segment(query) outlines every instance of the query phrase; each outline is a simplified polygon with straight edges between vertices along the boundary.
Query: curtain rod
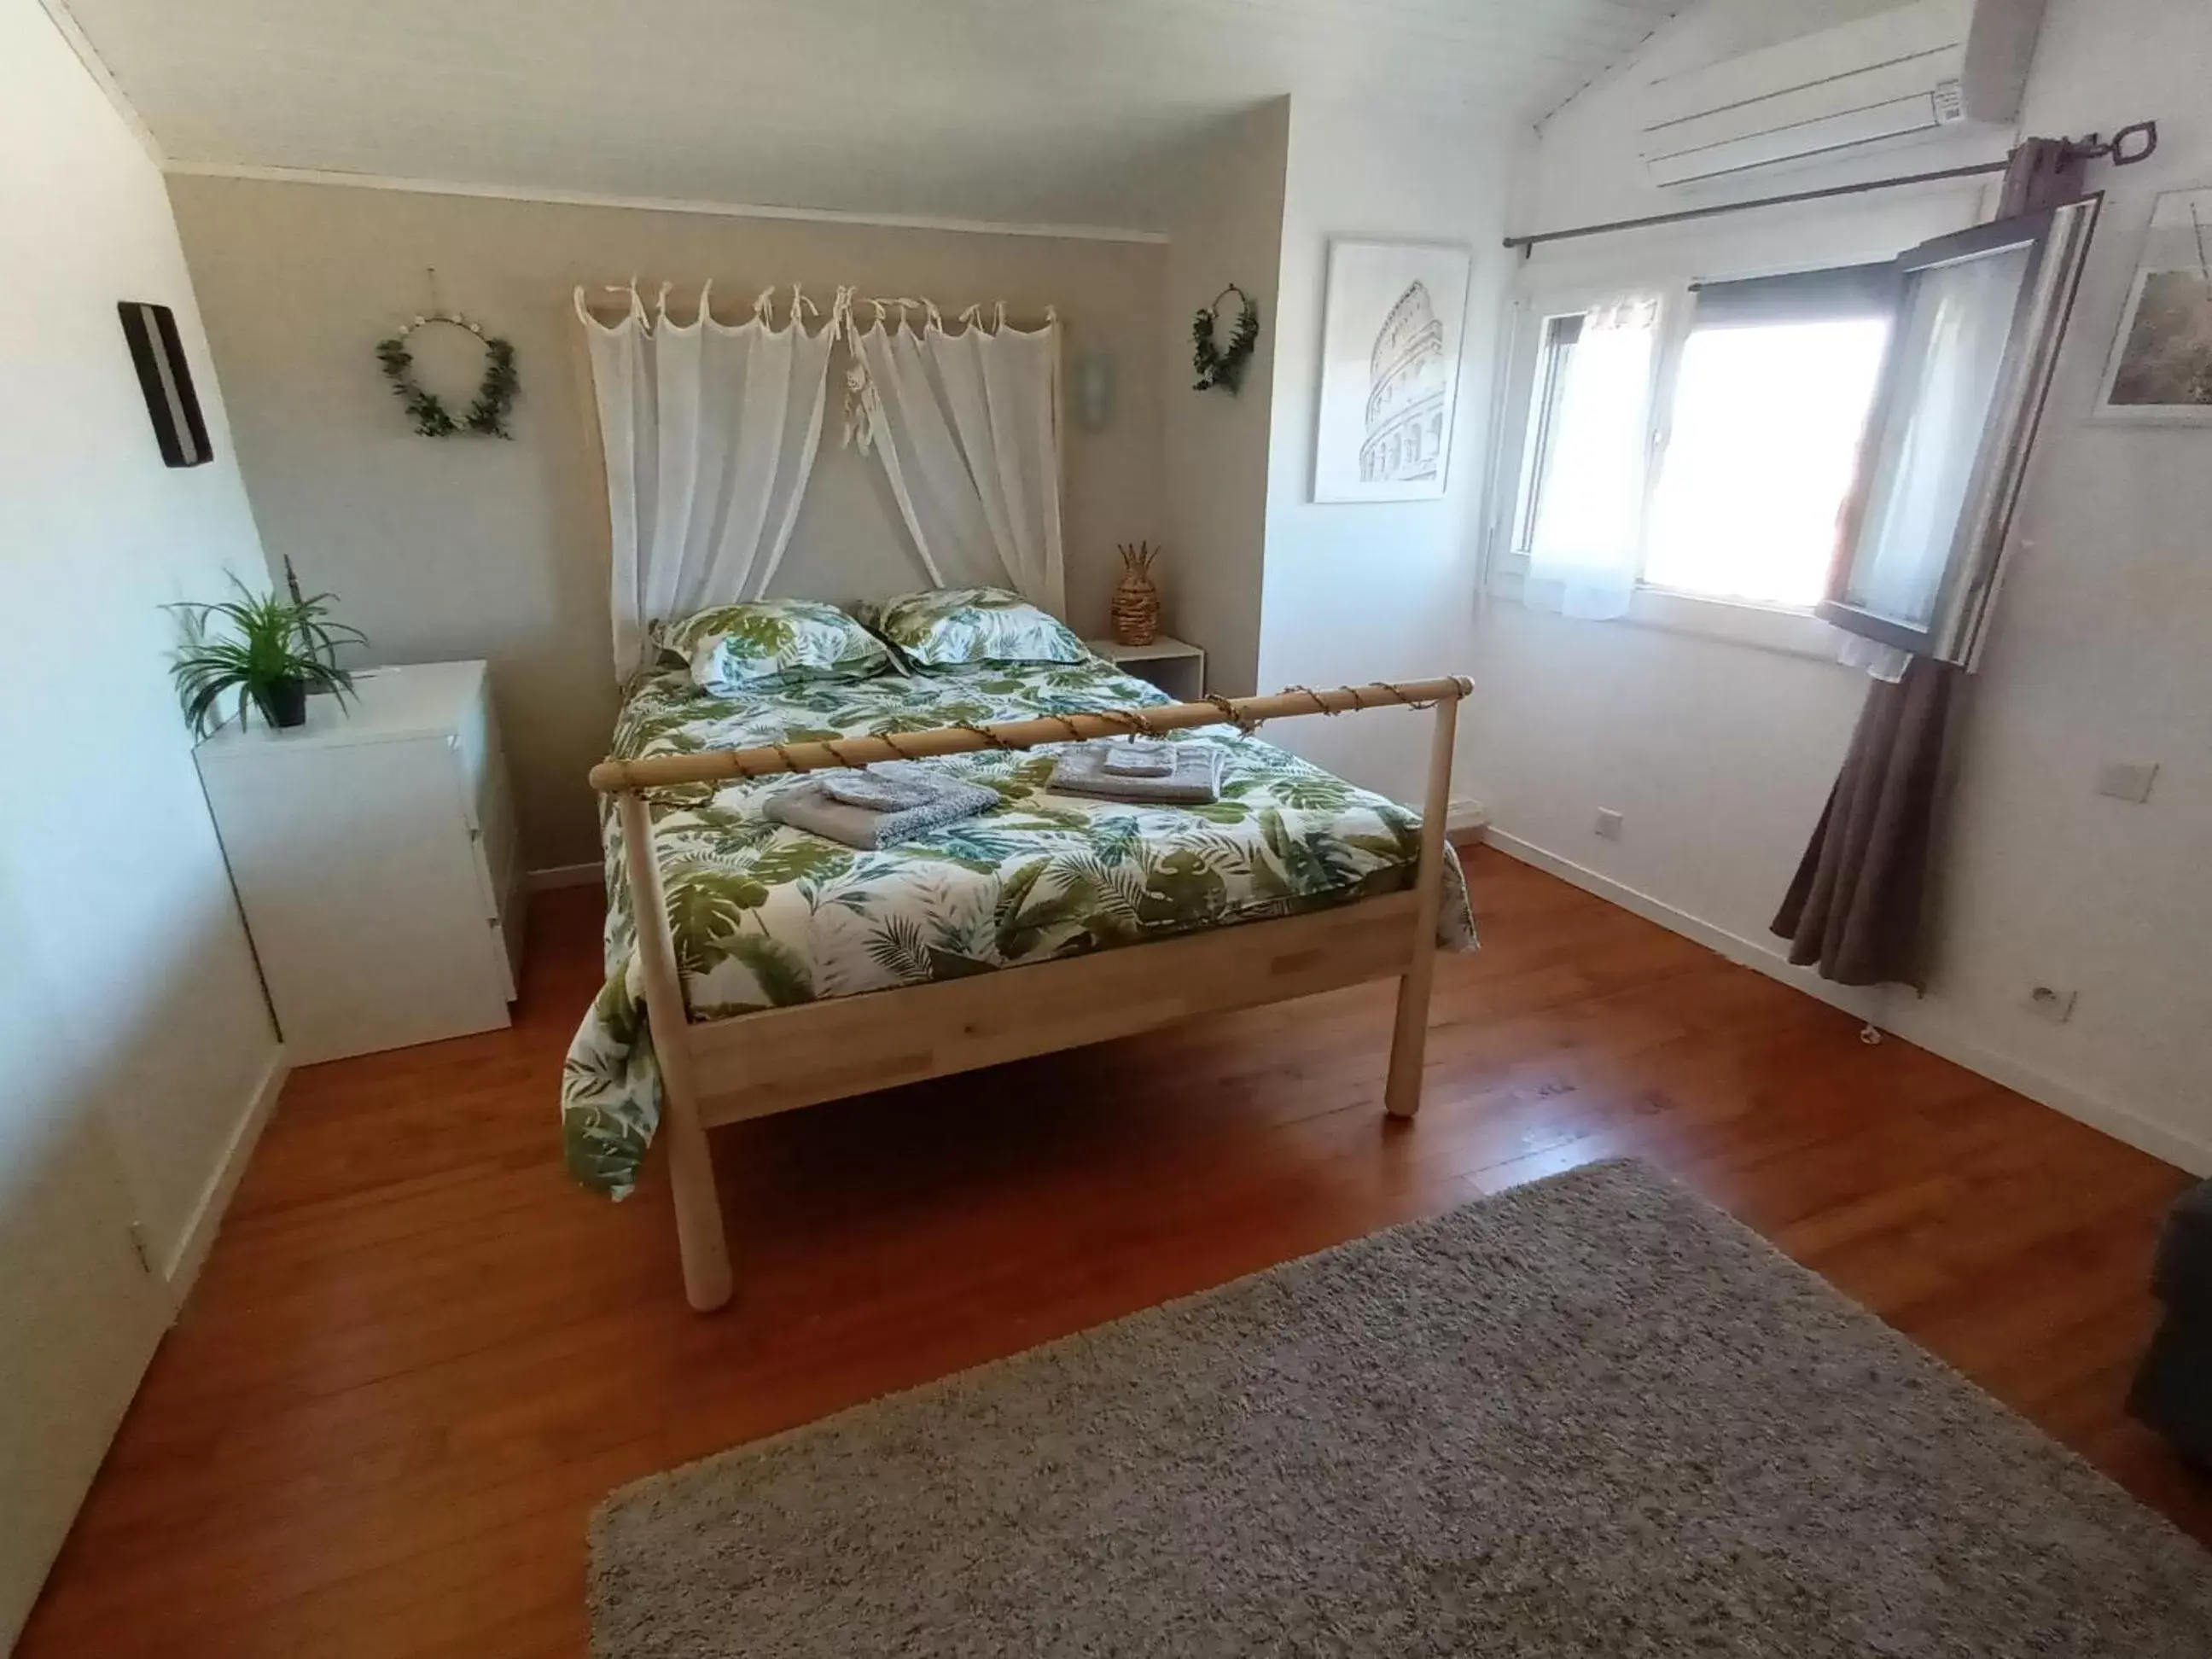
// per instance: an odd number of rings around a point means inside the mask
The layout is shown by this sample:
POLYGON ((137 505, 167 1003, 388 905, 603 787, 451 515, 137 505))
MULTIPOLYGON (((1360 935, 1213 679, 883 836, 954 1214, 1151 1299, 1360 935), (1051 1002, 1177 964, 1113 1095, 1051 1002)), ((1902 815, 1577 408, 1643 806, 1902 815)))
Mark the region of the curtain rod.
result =
MULTIPOLYGON (((579 308, 598 318, 628 316, 635 305, 650 311, 661 310, 673 298, 680 307, 696 308, 711 296, 714 282, 709 277, 694 295, 689 283, 662 283, 650 302, 635 283, 578 284, 575 297, 579 308)), ((1011 326, 1027 332, 1061 321, 1055 307, 1048 303, 1036 313, 999 301, 975 303, 958 309, 954 327, 966 325, 972 313, 979 326, 1011 326)), ((881 311, 888 317, 918 312, 941 321, 947 309, 924 297, 879 297, 844 291, 842 302, 853 310, 881 311)), ((786 288, 794 295, 803 291, 803 284, 776 284, 762 292, 751 303, 757 316, 776 303, 773 296, 786 288)), ((826 319, 830 310, 810 296, 804 301, 806 311, 826 319)))
MULTIPOLYGON (((1742 211, 1930 183, 2000 173, 2010 165, 2010 154, 2006 158, 1989 162, 1831 186, 1567 228, 1504 237, 1504 246, 1522 251, 1525 258, 1537 245, 1692 221, 1742 211)), ((2131 165, 2154 153, 2159 141, 2156 121, 2138 122, 2119 129, 2107 143, 2093 135, 2068 147, 2071 159, 2111 159, 2118 166, 2131 165)))

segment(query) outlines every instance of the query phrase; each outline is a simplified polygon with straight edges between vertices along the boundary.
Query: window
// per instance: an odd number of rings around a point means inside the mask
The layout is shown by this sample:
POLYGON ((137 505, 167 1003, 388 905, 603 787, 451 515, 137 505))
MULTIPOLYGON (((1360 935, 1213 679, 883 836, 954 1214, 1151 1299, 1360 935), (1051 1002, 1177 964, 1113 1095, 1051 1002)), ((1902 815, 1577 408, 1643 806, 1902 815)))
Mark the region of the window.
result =
POLYGON ((1996 585, 2011 515, 2100 205, 2094 198, 1937 239, 1899 256, 1899 333, 1844 524, 1844 546, 1819 614, 1837 625, 1905 650, 1961 664, 1973 660, 1996 585))
MULTIPOLYGON (((1610 566, 1620 586, 1636 581, 1698 597, 1810 611, 1823 597, 1888 333, 1892 286, 1887 266, 1693 287, 1667 330, 1659 301, 1644 301, 1647 330, 1639 342, 1621 336, 1615 308, 1547 319, 1533 399, 1519 544, 1546 568, 1610 566), (1584 340, 1602 336, 1612 361, 1601 384, 1590 374, 1584 340)), ((1579 614, 1619 614, 1620 605, 1579 614)))
POLYGON ((1619 550, 1638 540, 1646 489, 1645 443, 1659 317, 1656 301, 1629 299, 1584 314, 1548 319, 1547 362, 1540 379, 1547 394, 1534 421, 1531 477, 1538 481, 1527 507, 1528 547, 1541 552, 1547 569, 1566 589, 1565 605, 1571 614, 1606 615, 1600 599, 1583 600, 1607 590, 1619 550))
POLYGON ((1535 384, 1532 391, 1522 495, 1514 545, 1523 553, 1533 544, 1537 512, 1548 495, 1547 483, 1553 473, 1559 451, 1558 433, 1563 389, 1584 321, 1580 313, 1547 318, 1543 321, 1535 384))
POLYGON ((1627 614, 1637 587, 1797 612, 1909 652, 1971 663, 1996 586, 2014 505, 2098 210, 2096 198, 1936 239, 1884 264, 1679 288, 1541 319, 1513 529, 1533 594, 1551 584, 1565 614, 1601 618, 1627 614))
POLYGON ((1661 462, 1647 523, 1643 576, 1647 583, 1695 594, 1809 610, 1823 597, 1836 546, 1838 526, 1873 400, 1889 325, 1883 308, 1858 309, 1830 295, 1800 316, 1708 314, 1708 294, 1699 294, 1696 317, 1680 350, 1661 462))

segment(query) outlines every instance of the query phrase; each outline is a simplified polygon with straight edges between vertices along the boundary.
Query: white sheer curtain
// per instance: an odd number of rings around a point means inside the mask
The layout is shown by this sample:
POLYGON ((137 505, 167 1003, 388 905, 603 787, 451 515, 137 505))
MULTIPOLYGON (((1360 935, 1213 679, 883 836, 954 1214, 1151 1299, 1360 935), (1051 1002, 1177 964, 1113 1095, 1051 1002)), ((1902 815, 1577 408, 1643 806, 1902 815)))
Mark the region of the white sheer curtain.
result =
POLYGON ((1561 486, 1541 491, 1530 541, 1526 602, 1578 617, 1606 619, 1626 614, 1641 567, 1649 463, 1648 433, 1662 307, 1656 297, 1638 295, 1591 308, 1583 317, 1580 335, 1570 350, 1544 463, 1547 474, 1561 486))
POLYGON ((897 323, 886 326, 884 306, 865 331, 854 325, 855 429, 862 447, 878 455, 921 563, 935 584, 1008 586, 1055 615, 1065 611, 1065 580, 1060 495, 1057 417, 1060 327, 1049 311, 1043 329, 1023 331, 1006 325, 1002 305, 989 325, 974 307, 949 331, 932 307, 921 330, 912 327, 902 304, 897 323))
POLYGON ((1871 678, 1893 683, 1900 680, 1912 659, 1911 654, 1900 649, 1861 635, 1838 630, 1837 660, 1846 667, 1863 668, 1871 678))
POLYGON ((758 597, 784 554, 819 446, 829 360, 842 310, 809 333, 801 313, 814 309, 794 288, 790 319, 781 330, 772 325, 769 291, 758 297, 752 319, 735 327, 715 322, 702 289, 697 317, 687 325, 669 319, 665 286, 652 315, 632 288, 628 314, 611 327, 589 314, 580 287, 575 305, 586 332, 605 464, 613 556, 613 647, 618 677, 636 667, 647 624, 712 605, 758 597))

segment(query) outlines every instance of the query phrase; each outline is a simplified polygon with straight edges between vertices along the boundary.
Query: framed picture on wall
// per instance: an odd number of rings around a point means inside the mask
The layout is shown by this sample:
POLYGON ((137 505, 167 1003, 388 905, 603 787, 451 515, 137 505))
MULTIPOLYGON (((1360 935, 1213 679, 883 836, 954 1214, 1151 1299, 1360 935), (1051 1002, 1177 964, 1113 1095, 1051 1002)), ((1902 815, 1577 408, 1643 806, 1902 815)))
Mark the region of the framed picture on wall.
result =
POLYGON ((2095 412, 2100 421, 2212 424, 2212 189, 2161 193, 2155 200, 2144 247, 2109 361, 2095 412))
POLYGON ((1312 498, 1316 502, 1365 502, 1435 499, 1444 495, 1451 447, 1472 252, 1466 246, 1333 240, 1330 245, 1325 301, 1322 376, 1316 433, 1312 498))
POLYGON ((206 464, 213 459, 211 445, 172 308, 155 302, 119 301, 117 309, 161 457, 168 468, 187 468, 206 464))

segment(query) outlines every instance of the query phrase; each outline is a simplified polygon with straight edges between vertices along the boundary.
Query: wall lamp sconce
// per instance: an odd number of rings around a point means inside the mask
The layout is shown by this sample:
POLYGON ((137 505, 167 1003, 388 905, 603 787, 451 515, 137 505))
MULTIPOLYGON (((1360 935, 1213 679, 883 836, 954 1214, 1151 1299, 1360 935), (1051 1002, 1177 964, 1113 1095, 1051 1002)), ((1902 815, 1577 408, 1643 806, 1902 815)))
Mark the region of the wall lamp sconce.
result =
POLYGON ((1114 397, 1114 364, 1110 355, 1092 349, 1078 354, 1073 362, 1072 377, 1072 400, 1075 422, 1083 431, 1095 433, 1105 429, 1112 420, 1114 397))

